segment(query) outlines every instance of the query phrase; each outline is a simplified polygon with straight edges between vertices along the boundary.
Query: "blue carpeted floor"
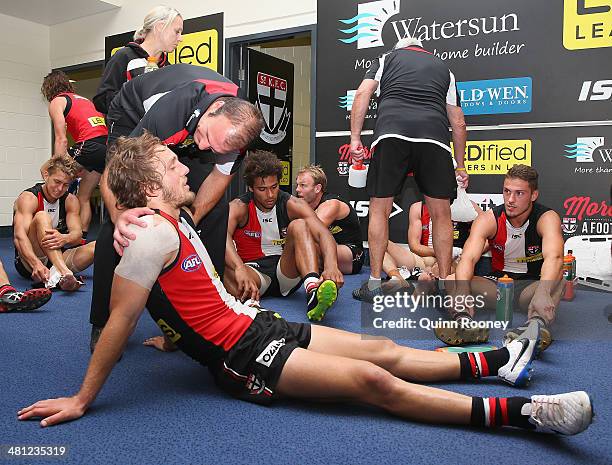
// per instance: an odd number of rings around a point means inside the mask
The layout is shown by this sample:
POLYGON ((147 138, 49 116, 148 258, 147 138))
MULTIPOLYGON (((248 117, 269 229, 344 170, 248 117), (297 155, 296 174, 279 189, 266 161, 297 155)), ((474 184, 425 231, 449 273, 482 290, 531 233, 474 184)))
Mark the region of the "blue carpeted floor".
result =
MULTIPOLYGON (((535 376, 527 390, 520 391, 491 379, 479 384, 446 383, 438 386, 467 394, 484 396, 551 393, 585 389, 593 396, 597 418, 589 430, 579 436, 564 438, 506 430, 497 431, 418 424, 404 421, 367 407, 299 402, 283 400, 268 408, 233 400, 215 388, 207 371, 180 353, 163 354, 140 345, 146 337, 159 332, 149 316, 144 315, 126 351, 91 410, 82 420, 42 430, 36 422, 17 422, 16 410, 39 399, 70 395, 78 389, 89 359, 89 304, 92 284, 89 278, 86 287, 72 296, 59 292, 41 311, 29 314, 0 314, 0 352, 2 372, 0 379, 0 445, 67 445, 68 457, 51 463, 98 464, 157 464, 212 463, 285 464, 335 463, 512 464, 611 464, 612 456, 610 441, 612 409, 611 369, 612 351, 611 324, 603 317, 604 307, 610 304, 610 295, 580 291, 572 304, 563 303, 558 324, 574 327, 582 336, 557 341, 537 363, 535 376)), ((367 274, 356 277, 349 277, 337 303, 325 321, 326 325, 354 331, 360 331, 360 307, 349 294, 367 274)), ((290 298, 268 300, 265 306, 279 310, 287 320, 305 321, 303 291, 290 298)), ((29 285, 13 271, 11 240, 0 238, 0 256, 16 288, 29 285)), ((439 345, 432 339, 413 341, 414 346, 431 349, 439 345)), ((24 458, 5 463, 41 463, 24 458)))

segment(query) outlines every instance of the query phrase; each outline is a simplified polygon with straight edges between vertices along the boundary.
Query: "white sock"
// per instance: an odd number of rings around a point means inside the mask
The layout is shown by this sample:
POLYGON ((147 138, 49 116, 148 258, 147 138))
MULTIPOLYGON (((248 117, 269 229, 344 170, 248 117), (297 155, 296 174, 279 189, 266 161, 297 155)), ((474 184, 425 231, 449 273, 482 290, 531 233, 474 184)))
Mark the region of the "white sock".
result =
POLYGON ((381 286, 381 278, 376 278, 370 275, 368 283, 368 288, 369 290, 373 290, 381 286))

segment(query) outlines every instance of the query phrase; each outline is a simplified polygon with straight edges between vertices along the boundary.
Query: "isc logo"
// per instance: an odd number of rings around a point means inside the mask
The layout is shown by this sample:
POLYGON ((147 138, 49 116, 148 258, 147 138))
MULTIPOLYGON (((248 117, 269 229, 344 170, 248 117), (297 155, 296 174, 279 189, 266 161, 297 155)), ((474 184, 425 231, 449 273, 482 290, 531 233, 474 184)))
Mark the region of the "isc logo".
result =
POLYGON ((612 80, 601 80, 599 81, 585 81, 582 86, 579 97, 578 101, 599 101, 610 100, 612 97, 612 80))
POLYGON ((185 258, 182 263, 181 267, 183 271, 187 272, 191 272, 196 271, 202 266, 202 262, 200 258, 197 254, 192 254, 185 258))
MULTIPOLYGON (((350 203, 356 211, 358 217, 363 218, 367 217, 369 214, 369 201, 365 200, 355 201, 351 199, 350 203)), ((392 210, 389 217, 390 219, 398 214, 403 212, 402 208, 394 202, 392 206, 392 210)))

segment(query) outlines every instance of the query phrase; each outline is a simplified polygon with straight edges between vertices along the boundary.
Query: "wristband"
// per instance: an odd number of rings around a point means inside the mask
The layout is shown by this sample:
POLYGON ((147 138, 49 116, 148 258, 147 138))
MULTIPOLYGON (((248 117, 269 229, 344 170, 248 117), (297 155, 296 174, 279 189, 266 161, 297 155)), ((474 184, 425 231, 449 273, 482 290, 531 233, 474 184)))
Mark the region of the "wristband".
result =
POLYGON ((462 167, 458 167, 460 168, 455 168, 455 171, 466 171, 466 168, 462 167))

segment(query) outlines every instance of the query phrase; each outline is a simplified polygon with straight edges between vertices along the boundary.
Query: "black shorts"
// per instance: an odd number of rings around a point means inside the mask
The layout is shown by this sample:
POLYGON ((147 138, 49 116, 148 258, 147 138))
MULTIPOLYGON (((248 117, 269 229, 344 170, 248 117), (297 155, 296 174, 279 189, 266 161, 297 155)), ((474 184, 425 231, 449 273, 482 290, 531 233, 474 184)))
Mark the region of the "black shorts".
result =
POLYGON ((281 256, 282 255, 272 255, 270 256, 266 256, 259 259, 245 262, 245 264, 254 269, 261 274, 265 275, 271 279, 271 283, 270 284, 261 297, 267 297, 271 296, 276 297, 285 297, 290 295, 296 291, 300 287, 301 279, 297 280, 297 284, 289 289, 282 289, 288 286, 281 286, 277 271, 281 256))
POLYGON ((95 171, 102 174, 104 170, 106 157, 106 137, 102 136, 76 143, 67 150, 70 156, 88 171, 95 171))
POLYGON ((122 136, 128 137, 136 126, 122 125, 120 121, 113 121, 107 119, 108 134, 107 143, 108 149, 115 143, 118 138, 122 136))
POLYGON ((456 196, 457 184, 451 154, 439 145, 427 142, 411 142, 391 137, 380 140, 376 146, 370 162, 366 187, 369 196, 378 198, 393 197, 400 194, 403 185, 409 173, 413 171, 415 180, 421 193, 433 198, 454 200, 456 196))
POLYGON ((540 280, 539 278, 525 273, 516 273, 500 271, 493 271, 483 277, 497 284, 499 278, 500 278, 506 275, 514 280, 514 297, 513 299, 514 307, 518 309, 520 297, 524 290, 533 283, 540 280))
POLYGON ((365 259, 365 255, 364 250, 362 244, 341 244, 347 246, 350 250, 352 254, 352 269, 351 274, 358 274, 361 270, 363 266, 365 259))
POLYGON ((255 318, 251 325, 240 339, 230 350, 225 358, 219 361, 208 365, 210 371, 219 387, 236 398, 247 401, 265 405, 269 405, 275 396, 275 389, 285 364, 294 349, 298 348, 307 348, 310 343, 311 335, 311 328, 309 324, 305 324, 288 322, 272 311, 262 311, 255 318))

